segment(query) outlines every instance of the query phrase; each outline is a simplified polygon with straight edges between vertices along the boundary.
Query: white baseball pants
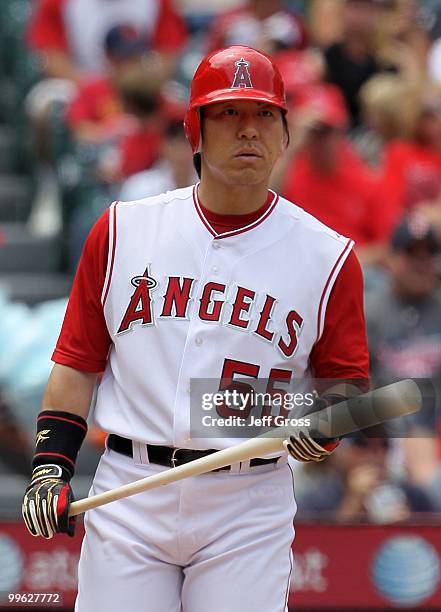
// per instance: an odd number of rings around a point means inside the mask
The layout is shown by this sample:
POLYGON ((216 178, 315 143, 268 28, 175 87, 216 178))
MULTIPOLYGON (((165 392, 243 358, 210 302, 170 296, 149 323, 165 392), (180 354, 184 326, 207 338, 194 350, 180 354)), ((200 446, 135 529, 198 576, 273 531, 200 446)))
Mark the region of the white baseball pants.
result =
MULTIPOLYGON (((220 472, 194 477, 102 506, 87 513, 85 519, 86 534, 83 542, 79 567, 79 588, 75 612, 139 612, 286 612, 292 563, 291 546, 294 536, 293 521, 296 509, 291 470, 285 462, 280 467, 264 466, 253 468, 244 473, 220 472)), ((99 493, 167 469, 154 464, 138 465, 132 459, 107 449, 101 458, 90 494, 99 493)))

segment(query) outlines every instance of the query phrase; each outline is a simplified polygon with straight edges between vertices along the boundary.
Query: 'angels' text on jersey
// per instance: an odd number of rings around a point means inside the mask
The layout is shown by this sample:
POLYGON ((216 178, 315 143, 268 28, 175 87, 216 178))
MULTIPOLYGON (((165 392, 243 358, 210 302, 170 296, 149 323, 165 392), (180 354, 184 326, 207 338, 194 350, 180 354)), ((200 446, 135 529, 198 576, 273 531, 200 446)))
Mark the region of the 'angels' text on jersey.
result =
MULTIPOLYGON (((294 310, 290 310, 285 317, 285 335, 282 331, 275 332, 270 329, 272 313, 277 303, 277 299, 266 293, 262 301, 257 292, 251 289, 238 286, 229 288, 224 282, 206 282, 197 305, 192 304, 198 292, 196 278, 176 277, 167 277, 165 284, 165 293, 159 297, 160 314, 155 315, 162 319, 180 319, 189 320, 191 308, 196 306, 197 315, 201 321, 222 323, 241 330, 249 331, 266 342, 275 343, 283 356, 287 358, 292 357, 296 349, 303 324, 303 318, 294 310), (253 321, 252 312, 260 301, 261 305, 253 321)), ((144 326, 155 325, 156 319, 154 312, 154 293, 158 293, 158 283, 151 275, 148 265, 143 275, 131 278, 131 284, 135 287, 117 333, 121 334, 133 329, 133 325, 138 324, 144 326)))

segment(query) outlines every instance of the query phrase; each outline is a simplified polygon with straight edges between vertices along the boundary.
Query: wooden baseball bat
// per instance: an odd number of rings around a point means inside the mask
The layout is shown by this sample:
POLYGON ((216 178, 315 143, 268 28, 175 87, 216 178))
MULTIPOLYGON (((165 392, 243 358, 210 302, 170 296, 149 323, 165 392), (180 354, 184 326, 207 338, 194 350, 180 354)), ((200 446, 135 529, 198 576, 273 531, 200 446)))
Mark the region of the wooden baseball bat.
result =
MULTIPOLYGON (((410 414, 419 410, 422 403, 421 393, 416 383, 411 379, 398 382, 325 408, 308 416, 311 418, 311 426, 303 429, 306 433, 311 427, 325 437, 337 437, 379 424, 391 419, 410 414)), ((122 486, 109 491, 74 502, 70 505, 69 516, 73 516, 116 500, 190 477, 198 475, 232 464, 273 453, 285 451, 283 441, 291 435, 299 432, 299 428, 287 425, 270 430, 259 436, 210 455, 122 486)))

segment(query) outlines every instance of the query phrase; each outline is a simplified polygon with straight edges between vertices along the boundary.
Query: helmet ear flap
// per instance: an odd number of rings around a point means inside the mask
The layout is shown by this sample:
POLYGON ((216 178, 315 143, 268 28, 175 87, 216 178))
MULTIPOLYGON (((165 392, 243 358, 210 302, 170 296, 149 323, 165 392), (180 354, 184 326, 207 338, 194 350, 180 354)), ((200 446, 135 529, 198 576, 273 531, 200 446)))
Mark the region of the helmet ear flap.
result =
POLYGON ((199 109, 195 108, 191 108, 187 110, 184 120, 184 126, 187 138, 192 148, 193 154, 197 153, 200 149, 201 139, 201 126, 199 109))

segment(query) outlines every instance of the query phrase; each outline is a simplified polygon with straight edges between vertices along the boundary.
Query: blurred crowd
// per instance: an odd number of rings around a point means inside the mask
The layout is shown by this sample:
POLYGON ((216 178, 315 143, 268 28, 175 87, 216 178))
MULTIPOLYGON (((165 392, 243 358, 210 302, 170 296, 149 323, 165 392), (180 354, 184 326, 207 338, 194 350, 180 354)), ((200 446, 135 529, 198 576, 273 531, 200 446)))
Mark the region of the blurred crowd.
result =
MULTIPOLYGON (((246 44, 272 54, 285 80, 289 107, 290 146, 275 170, 271 187, 341 233, 354 239, 365 276, 366 312, 373 386, 408 377, 430 380, 424 413, 406 423, 406 436, 391 435, 383 429, 345 439, 337 453, 322 465, 295 466, 299 515, 309 519, 388 523, 411 519, 414 513, 441 512, 441 452, 438 390, 441 377, 441 0, 212 0, 207 3, 193 0, 5 0, 15 20, 17 51, 5 69, 21 85, 14 103, 1 103, 3 121, 15 122, 17 115, 25 131, 27 169, 35 186, 28 229, 37 236, 60 235, 63 243, 62 270, 73 274, 88 230, 111 201, 137 199, 193 183, 197 180, 182 124, 191 78, 201 58, 210 50, 233 44, 246 44)), ((22 435, 6 402, 0 404, 0 434, 16 452, 22 435)), ((12 28, 0 28, 4 46, 15 40, 12 28)), ((102 446, 102 437, 95 433, 91 445, 102 446)))

